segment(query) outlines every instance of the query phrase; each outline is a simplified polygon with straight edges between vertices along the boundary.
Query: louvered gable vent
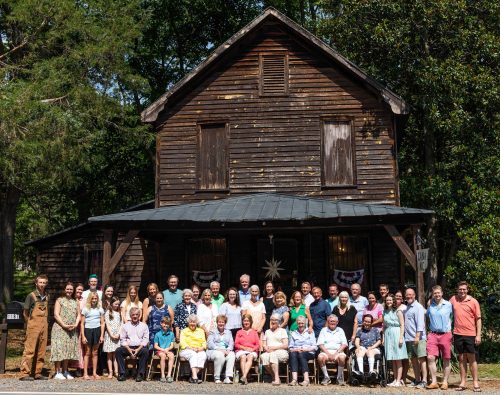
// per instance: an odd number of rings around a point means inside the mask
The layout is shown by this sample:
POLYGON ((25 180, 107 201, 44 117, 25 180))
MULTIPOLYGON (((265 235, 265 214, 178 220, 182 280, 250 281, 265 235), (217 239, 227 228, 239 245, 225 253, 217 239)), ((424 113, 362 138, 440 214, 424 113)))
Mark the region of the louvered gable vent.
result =
POLYGON ((277 54, 261 54, 259 58, 260 62, 260 77, 259 92, 261 96, 279 96, 288 95, 288 59, 286 53, 279 53, 277 54))

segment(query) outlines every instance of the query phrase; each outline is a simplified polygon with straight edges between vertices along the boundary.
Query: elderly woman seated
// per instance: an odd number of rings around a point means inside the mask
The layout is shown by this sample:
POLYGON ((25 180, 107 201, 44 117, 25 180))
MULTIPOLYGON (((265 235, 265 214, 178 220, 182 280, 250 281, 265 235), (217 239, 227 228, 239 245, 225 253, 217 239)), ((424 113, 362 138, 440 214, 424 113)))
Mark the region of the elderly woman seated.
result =
POLYGON ((180 357, 183 358, 189 362, 191 370, 191 377, 189 380, 190 383, 200 383, 203 381, 198 378, 199 371, 204 368, 207 356, 205 351, 207 347, 207 344, 205 336, 205 331, 198 326, 198 319, 196 315, 190 314, 187 318, 187 322, 188 326, 181 331, 180 336, 180 357))
POLYGON ((270 319, 270 329, 267 330, 262 340, 263 350, 264 351, 261 355, 261 363, 273 377, 272 385, 281 385, 279 377, 279 362, 286 362, 288 359, 288 336, 286 330, 280 327, 280 316, 273 314, 270 319))
POLYGON ((232 384, 232 379, 235 360, 235 355, 233 351, 234 345, 231 331, 225 328, 227 321, 227 317, 223 315, 218 315, 216 318, 216 327, 212 329, 208 337, 208 348, 207 355, 208 359, 214 361, 214 380, 217 385, 223 382, 220 379, 223 366, 226 364, 224 384, 232 384))
POLYGON ((317 351, 316 340, 314 334, 309 332, 306 327, 306 318, 303 316, 298 316, 296 320, 298 328, 297 330, 290 332, 289 339, 289 349, 290 369, 292 373, 292 381, 288 384, 295 387, 298 383, 298 371, 302 372, 304 380, 299 384, 303 386, 308 386, 310 382, 309 379, 309 373, 308 360, 314 360, 316 349, 317 351))

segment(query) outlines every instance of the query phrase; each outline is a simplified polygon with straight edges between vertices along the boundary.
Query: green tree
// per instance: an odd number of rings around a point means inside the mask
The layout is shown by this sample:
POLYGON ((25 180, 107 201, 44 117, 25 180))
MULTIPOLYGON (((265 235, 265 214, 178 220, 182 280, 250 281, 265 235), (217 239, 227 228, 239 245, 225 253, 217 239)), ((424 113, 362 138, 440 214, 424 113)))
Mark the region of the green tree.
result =
POLYGON ((400 161, 402 204, 435 209, 437 222, 428 224, 428 237, 434 262, 429 271, 428 285, 438 281, 465 279, 471 280, 479 298, 495 291, 500 273, 499 250, 499 195, 500 161, 498 156, 499 138, 498 117, 499 97, 498 93, 499 3, 483 0, 417 0, 409 1, 387 0, 337 0, 323 2, 325 18, 321 27, 322 34, 345 55, 378 79, 387 83, 410 103, 411 109, 407 127, 401 137, 400 161))
POLYGON ((90 167, 88 152, 110 131, 140 141, 144 140, 144 127, 138 123, 136 114, 131 115, 127 108, 130 99, 124 87, 139 89, 145 82, 132 72, 127 62, 133 51, 133 46, 140 35, 137 25, 141 17, 139 1, 121 0, 92 0, 84 2, 68 0, 0 0, 0 254, 0 304, 10 299, 12 294, 13 267, 12 263, 16 218, 21 200, 38 212, 43 211, 50 217, 52 212, 64 223, 73 216, 67 195, 54 200, 63 185, 67 188, 78 184, 78 171, 90 167), (64 218, 64 205, 69 214, 64 218))
POLYGON ((164 93, 196 66, 211 52, 247 23, 257 16, 261 6, 256 0, 143 0, 140 5, 145 16, 141 24, 141 36, 136 42, 133 55, 130 59, 130 63, 133 69, 148 81, 149 88, 146 92, 132 89, 136 106, 139 110, 156 99, 164 93))

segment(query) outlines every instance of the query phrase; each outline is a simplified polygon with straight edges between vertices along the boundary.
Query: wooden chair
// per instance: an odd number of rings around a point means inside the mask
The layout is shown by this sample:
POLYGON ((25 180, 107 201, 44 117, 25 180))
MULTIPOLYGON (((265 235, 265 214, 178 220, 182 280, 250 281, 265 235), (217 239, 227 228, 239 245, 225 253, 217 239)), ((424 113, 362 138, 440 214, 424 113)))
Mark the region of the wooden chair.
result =
MULTIPOLYGON (((252 366, 250 370, 247 378, 249 379, 252 378, 256 378, 257 383, 261 382, 262 372, 262 367, 260 364, 260 355, 261 351, 260 350, 257 354, 257 359, 253 361, 252 366)), ((236 370, 240 371, 239 372, 239 376, 241 379, 241 375, 240 366, 239 360, 235 360, 234 370, 233 375, 233 377, 236 377, 236 370)))
MULTIPOLYGON (((336 379, 337 376, 338 366, 337 362, 332 362, 330 361, 326 363, 327 372, 332 379, 336 379)), ((347 355, 344 367, 344 382, 347 382, 349 377, 349 371, 348 367, 350 363, 350 357, 348 356, 347 355)), ((317 381, 320 382, 319 375, 321 370, 317 368, 317 381)))
MULTIPOLYGON (((317 367, 316 358, 313 359, 308 361, 309 375, 309 381, 313 384, 317 384, 318 382, 317 371, 317 367)), ((287 363, 288 379, 287 383, 291 382, 291 372, 288 364, 287 363)), ((300 372, 298 376, 300 382, 301 377, 303 380, 303 376, 300 372)))
MULTIPOLYGON (((179 373, 183 366, 188 365, 189 368, 189 361, 184 358, 180 355, 180 348, 178 352, 179 355, 177 356, 174 371, 175 369, 175 381, 178 381, 179 375, 181 373, 179 373)), ((209 361, 205 361, 205 365, 203 369, 203 372, 201 373, 203 378, 206 379, 206 372, 207 362, 209 361)), ((190 368, 188 369, 189 373, 189 378, 191 375, 191 370, 190 368)))
MULTIPOLYGON (((287 385, 289 382, 289 364, 288 360, 285 362, 279 362, 278 365, 278 376, 279 378, 282 382, 285 381, 287 385)), ((263 372, 259 376, 258 378, 259 382, 264 382, 264 369, 265 369, 263 365, 260 365, 260 354, 259 357, 259 370, 263 372)))

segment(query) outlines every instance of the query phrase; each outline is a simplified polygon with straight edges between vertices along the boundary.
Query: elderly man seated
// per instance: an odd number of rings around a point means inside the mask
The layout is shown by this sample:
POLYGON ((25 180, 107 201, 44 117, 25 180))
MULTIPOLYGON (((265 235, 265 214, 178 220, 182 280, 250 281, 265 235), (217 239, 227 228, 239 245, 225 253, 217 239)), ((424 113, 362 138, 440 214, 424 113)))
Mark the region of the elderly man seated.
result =
POLYGON ((134 359, 138 359, 138 363, 136 381, 139 382, 143 380, 149 355, 148 347, 147 347, 149 340, 149 330, 147 325, 140 321, 141 310, 135 306, 130 309, 130 316, 131 320, 122 325, 120 333, 120 346, 115 352, 119 372, 118 381, 122 381, 126 380, 125 372, 126 368, 125 363, 125 358, 128 356, 134 359))
POLYGON ((327 362, 334 362, 338 364, 337 375, 338 384, 344 385, 344 374, 343 374, 346 358, 344 351, 347 347, 347 340, 344 331, 338 327, 338 316, 331 314, 327 320, 327 326, 322 329, 317 340, 317 344, 320 350, 318 357, 318 362, 324 377, 321 383, 323 385, 329 385, 331 382, 326 366, 327 362))
POLYGON ((361 376, 364 374, 364 357, 367 356, 370 376, 374 380, 377 376, 377 372, 374 371, 375 355, 380 354, 380 350, 379 347, 381 343, 380 331, 376 328, 372 326, 373 320, 373 316, 367 313, 363 318, 362 328, 359 329, 356 334, 355 343, 356 350, 355 351, 358 369, 355 373, 361 376))

